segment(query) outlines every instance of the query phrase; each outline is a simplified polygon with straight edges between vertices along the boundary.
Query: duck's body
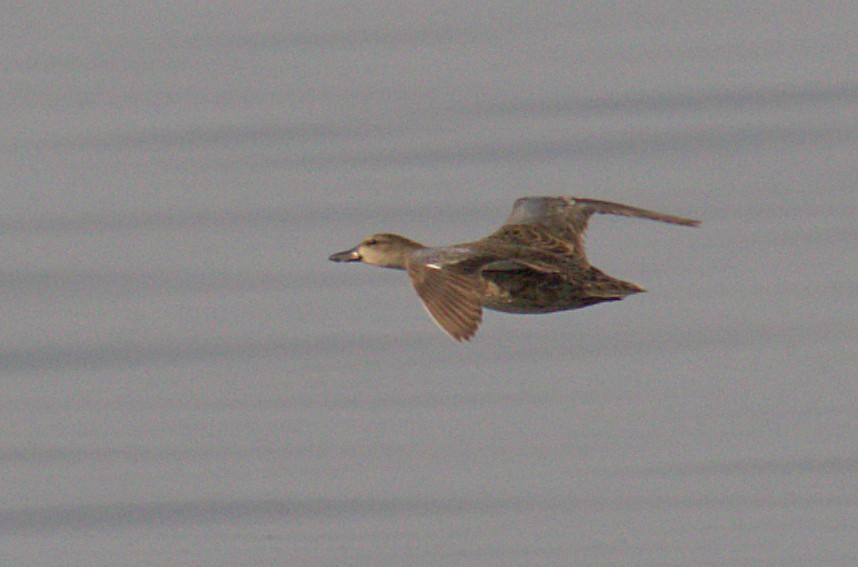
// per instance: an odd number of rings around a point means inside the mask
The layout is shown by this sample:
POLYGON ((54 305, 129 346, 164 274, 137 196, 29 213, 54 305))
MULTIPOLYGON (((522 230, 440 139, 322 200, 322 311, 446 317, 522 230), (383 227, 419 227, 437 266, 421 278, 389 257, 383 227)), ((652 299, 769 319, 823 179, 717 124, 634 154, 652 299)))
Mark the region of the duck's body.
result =
POLYGON ((366 239, 353 249, 332 255, 331 261, 360 261, 379 266, 406 270, 425 307, 437 324, 456 340, 469 340, 475 333, 482 317, 482 307, 512 313, 543 313, 574 309, 606 301, 614 301, 644 290, 640 286, 611 277, 589 264, 583 246, 583 238, 590 215, 598 212, 645 218, 695 227, 698 221, 599 200, 561 197, 526 197, 517 200, 511 215, 505 224, 495 233, 474 242, 442 247, 428 247, 398 235, 378 234, 366 239))
POLYGON ((485 269, 480 274, 487 284, 482 302, 485 308, 509 313, 534 314, 570 310, 595 304, 600 302, 618 300, 628 295, 646 290, 634 284, 612 278, 595 268, 577 269, 571 267, 562 274, 547 274, 529 269, 485 269))

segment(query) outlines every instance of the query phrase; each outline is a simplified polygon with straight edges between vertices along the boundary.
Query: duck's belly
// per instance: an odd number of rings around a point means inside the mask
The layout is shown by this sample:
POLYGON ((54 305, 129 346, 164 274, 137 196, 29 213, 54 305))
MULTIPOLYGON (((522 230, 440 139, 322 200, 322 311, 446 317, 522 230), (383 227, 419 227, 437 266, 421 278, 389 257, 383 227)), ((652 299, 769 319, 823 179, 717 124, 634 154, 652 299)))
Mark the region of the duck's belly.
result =
POLYGON ((486 284, 482 305, 489 309, 511 313, 545 313, 575 309, 606 301, 622 299, 616 296, 594 297, 588 283, 571 282, 565 279, 548 276, 527 270, 520 271, 504 271, 486 272, 482 274, 486 284))

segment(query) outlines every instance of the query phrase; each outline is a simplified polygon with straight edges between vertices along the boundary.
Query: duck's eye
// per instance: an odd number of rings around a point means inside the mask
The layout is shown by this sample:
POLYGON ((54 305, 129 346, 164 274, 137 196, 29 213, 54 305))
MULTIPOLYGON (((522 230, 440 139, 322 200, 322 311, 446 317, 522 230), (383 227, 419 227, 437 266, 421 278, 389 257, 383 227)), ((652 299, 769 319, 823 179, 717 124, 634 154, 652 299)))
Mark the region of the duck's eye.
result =
POLYGON ((378 244, 378 240, 374 238, 370 238, 365 244, 368 246, 374 246, 378 244))

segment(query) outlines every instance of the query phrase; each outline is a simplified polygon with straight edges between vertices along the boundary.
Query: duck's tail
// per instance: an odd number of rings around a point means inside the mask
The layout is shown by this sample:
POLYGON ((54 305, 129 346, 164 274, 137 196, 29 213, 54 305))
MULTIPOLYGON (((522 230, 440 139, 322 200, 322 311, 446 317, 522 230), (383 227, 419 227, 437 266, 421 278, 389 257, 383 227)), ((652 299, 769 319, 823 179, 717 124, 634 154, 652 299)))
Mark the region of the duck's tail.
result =
POLYGON ((595 267, 590 266, 588 269, 587 288, 587 296, 596 299, 604 301, 609 300, 618 300, 630 295, 637 293, 645 292, 646 289, 634 283, 621 280, 611 277, 595 267))

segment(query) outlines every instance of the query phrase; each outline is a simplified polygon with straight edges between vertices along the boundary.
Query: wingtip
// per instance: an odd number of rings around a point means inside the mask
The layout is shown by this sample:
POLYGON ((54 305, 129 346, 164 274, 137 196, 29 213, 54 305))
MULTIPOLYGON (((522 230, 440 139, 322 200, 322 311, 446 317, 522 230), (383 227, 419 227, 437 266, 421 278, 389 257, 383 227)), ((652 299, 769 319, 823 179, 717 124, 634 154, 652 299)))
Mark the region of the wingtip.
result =
POLYGON ((477 327, 470 329, 449 329, 440 323, 430 311, 429 313, 434 323, 449 337, 459 343, 465 343, 470 342, 477 332, 480 321, 477 322, 477 327))
POLYGON ((464 334, 458 337, 454 337, 458 342, 463 343, 469 343, 476 333, 476 331, 466 334, 464 334))

